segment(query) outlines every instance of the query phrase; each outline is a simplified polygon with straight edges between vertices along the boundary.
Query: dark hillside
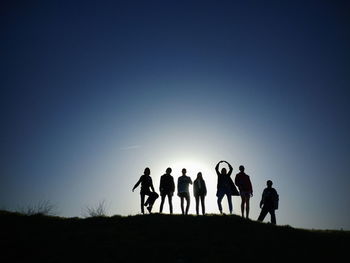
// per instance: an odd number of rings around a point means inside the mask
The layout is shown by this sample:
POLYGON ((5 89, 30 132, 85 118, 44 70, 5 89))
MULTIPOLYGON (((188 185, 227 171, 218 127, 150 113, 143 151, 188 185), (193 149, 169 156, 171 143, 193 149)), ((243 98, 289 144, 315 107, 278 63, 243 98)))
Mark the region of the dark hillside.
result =
POLYGON ((1 252, 0 257, 0 262, 142 262, 225 262, 239 260, 269 260, 282 262, 287 260, 314 261, 318 259, 323 261, 329 259, 333 262, 338 259, 347 258, 347 253, 350 243, 350 231, 316 231, 296 229, 286 226, 275 226, 268 224, 245 220, 237 216, 222 216, 214 215, 202 216, 158 215, 133 216, 125 217, 117 216, 102 218, 90 218, 86 219, 37 216, 27 216, 2 211, 0 215, 1 230, 0 239, 1 252))

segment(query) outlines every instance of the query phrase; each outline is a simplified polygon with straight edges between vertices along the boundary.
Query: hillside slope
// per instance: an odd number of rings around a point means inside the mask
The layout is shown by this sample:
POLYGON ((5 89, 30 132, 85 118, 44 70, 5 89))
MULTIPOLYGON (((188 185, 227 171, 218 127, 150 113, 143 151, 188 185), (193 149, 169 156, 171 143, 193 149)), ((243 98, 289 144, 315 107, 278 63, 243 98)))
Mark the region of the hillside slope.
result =
POLYGON ((2 211, 0 215, 0 243, 1 249, 0 262, 131 262, 208 262, 233 261, 241 259, 250 261, 257 260, 282 261, 287 260, 305 260, 330 259, 334 261, 348 256, 346 252, 350 244, 350 231, 316 231, 296 229, 286 226, 275 226, 268 224, 245 220, 237 216, 223 216, 215 215, 201 216, 161 215, 157 214, 141 216, 141 215, 125 217, 117 216, 102 218, 90 218, 86 219, 39 216, 28 216, 2 211))

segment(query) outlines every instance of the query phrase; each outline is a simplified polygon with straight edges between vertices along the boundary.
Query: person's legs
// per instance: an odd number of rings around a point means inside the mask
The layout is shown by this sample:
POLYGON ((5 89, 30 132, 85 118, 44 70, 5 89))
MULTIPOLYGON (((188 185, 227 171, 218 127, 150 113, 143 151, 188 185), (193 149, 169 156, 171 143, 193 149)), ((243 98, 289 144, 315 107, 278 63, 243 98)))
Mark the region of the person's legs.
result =
POLYGON ((268 210, 267 209, 263 207, 260 214, 258 218, 259 219, 257 220, 262 222, 267 214, 268 212, 268 210))
POLYGON ((202 209, 202 214, 205 215, 205 196, 203 195, 204 196, 200 196, 201 203, 202 209))
POLYGON ((274 209, 271 209, 269 212, 271 216, 271 223, 275 225, 276 224, 276 220, 275 211, 274 209))
POLYGON ((195 196, 196 210, 196 214, 199 215, 199 196, 195 196))
POLYGON ((186 215, 188 215, 190 204, 190 197, 189 193, 186 193, 185 197, 186 199, 186 215))
POLYGON ((151 192, 150 191, 149 196, 146 201, 144 205, 145 207, 148 203, 147 211, 148 209, 149 213, 151 213, 153 206, 153 205, 155 201, 158 197, 158 194, 154 192, 151 192))
POLYGON ((149 197, 147 201, 148 201, 149 207, 152 209, 153 206, 155 201, 159 196, 156 192, 151 192, 149 197))
POLYGON ((241 214, 243 218, 244 216, 244 211, 245 197, 242 193, 241 196, 241 214))
POLYGON ((168 194, 168 200, 169 204, 170 214, 173 214, 172 197, 172 195, 168 194))
POLYGON ((148 197, 144 203, 143 205, 146 206, 149 204, 150 196, 148 196, 148 197))
POLYGON ((232 199, 232 196, 230 194, 226 194, 228 200, 228 204, 230 213, 231 215, 233 211, 232 199))
POLYGON ((182 214, 183 216, 185 212, 184 211, 184 196, 181 195, 180 197, 181 203, 181 208, 182 214))
POLYGON ((221 215, 222 213, 222 200, 225 194, 224 190, 220 188, 217 191, 217 195, 216 193, 217 198, 217 202, 220 213, 221 215))
POLYGON ((250 195, 246 196, 245 204, 246 208, 246 218, 248 219, 249 218, 250 204, 250 196, 248 196, 250 195))
POLYGON ((225 195, 219 195, 217 199, 217 202, 220 213, 222 214, 222 204, 221 203, 224 196, 225 195))
POLYGON ((150 205, 152 202, 152 192, 147 192, 143 194, 146 196, 144 197, 148 196, 144 204, 144 206, 150 205))
POLYGON ((144 203, 145 195, 144 194, 140 194, 141 200, 141 211, 143 215, 144 213, 144 203))
POLYGON ((160 211, 158 212, 162 213, 164 203, 165 199, 165 196, 167 196, 163 194, 162 196, 161 194, 161 198, 160 211))

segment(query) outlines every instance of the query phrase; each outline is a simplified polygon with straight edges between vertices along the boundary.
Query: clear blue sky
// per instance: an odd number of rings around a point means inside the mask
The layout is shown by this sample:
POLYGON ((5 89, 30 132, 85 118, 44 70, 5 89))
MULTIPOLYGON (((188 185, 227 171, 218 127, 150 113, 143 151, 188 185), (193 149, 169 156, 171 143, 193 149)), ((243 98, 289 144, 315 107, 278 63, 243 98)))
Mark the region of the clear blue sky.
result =
MULTIPOLYGON (((350 181, 349 177, 350 153, 349 91, 350 85, 350 5, 348 1, 2 1, 0 6, 1 22, 0 50, 1 122, 1 141, 0 208, 13 210, 48 199, 57 206, 61 216, 80 216, 84 207, 106 200, 110 214, 139 214, 139 194, 130 192, 146 166, 150 167, 155 187, 158 191, 160 177, 169 165, 176 180, 185 166, 193 180, 200 169, 210 189, 207 198, 208 212, 217 213, 215 194, 216 178, 214 167, 220 159, 228 160, 237 171, 239 165, 244 164, 253 184, 254 196, 251 200, 251 218, 256 219, 260 210, 258 206, 266 180, 271 179, 280 195, 280 208, 277 214, 278 223, 307 228, 350 229, 350 181)), ((175 212, 180 213, 179 200, 175 196, 175 212)), ((239 198, 235 197, 235 213, 239 214, 239 198)), ((191 214, 195 210, 192 199, 191 214)))

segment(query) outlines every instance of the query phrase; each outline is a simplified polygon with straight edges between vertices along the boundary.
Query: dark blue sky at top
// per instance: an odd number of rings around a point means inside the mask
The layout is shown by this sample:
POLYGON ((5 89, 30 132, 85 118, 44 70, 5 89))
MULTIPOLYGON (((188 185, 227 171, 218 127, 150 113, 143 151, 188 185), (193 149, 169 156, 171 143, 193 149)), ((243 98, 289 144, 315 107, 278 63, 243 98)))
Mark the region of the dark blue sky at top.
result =
MULTIPOLYGON (((279 157, 296 169, 290 174, 299 174, 304 168, 306 176, 311 176, 303 194, 323 196, 330 206, 335 202, 336 212, 343 213, 350 203, 348 190, 350 185, 349 172, 350 151, 349 132, 350 36, 349 24, 350 4, 345 1, 4 1, 0 5, 1 23, 0 59, 1 79, 1 160, 0 199, 4 200, 0 205, 11 208, 28 200, 35 200, 39 195, 37 189, 55 187, 61 180, 70 183, 64 175, 76 162, 93 163, 110 144, 112 135, 119 147, 152 144, 152 134, 162 130, 163 125, 176 129, 188 129, 187 140, 193 134, 201 133, 192 123, 206 123, 202 127, 221 127, 225 134, 217 134, 218 138, 230 139, 226 135, 232 127, 262 142, 267 148, 271 145, 294 150, 279 157), (35 195, 30 190, 32 184, 36 185, 35 195)), ((295 178, 295 192, 303 183, 303 175, 295 178)), ((334 220, 329 226, 349 225, 334 220)), ((350 217, 347 210, 345 220, 350 217)))

